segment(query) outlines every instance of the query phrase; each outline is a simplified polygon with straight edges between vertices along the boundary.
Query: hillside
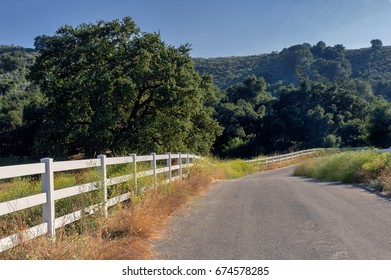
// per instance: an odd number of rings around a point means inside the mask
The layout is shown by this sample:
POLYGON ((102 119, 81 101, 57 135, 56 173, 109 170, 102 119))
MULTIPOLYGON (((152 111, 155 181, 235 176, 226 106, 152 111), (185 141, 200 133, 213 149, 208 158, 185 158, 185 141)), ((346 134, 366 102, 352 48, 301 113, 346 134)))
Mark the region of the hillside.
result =
POLYGON ((38 54, 38 52, 33 49, 29 49, 20 47, 10 46, 0 46, 0 95, 4 95, 10 92, 23 92, 30 83, 26 81, 26 74, 28 73, 28 69, 34 62, 38 54))
POLYGON ((200 73, 204 73, 212 75, 217 86, 223 90, 242 81, 247 77, 251 75, 262 76, 268 84, 275 85, 275 84, 284 85, 292 83, 296 84, 304 78, 308 78, 314 81, 333 81, 337 79, 353 78, 357 78, 369 81, 375 94, 385 96, 389 101, 391 98, 391 46, 382 46, 381 40, 373 40, 371 47, 367 48, 347 50, 343 45, 327 46, 324 41, 312 46, 306 43, 285 48, 280 52, 275 52, 268 54, 238 57, 202 58, 194 58, 196 68, 200 73))
MULTIPOLYGON (((198 72, 212 75, 215 83, 220 89, 224 90, 231 86, 241 82, 248 76, 254 75, 263 77, 268 84, 296 84, 305 73, 311 80, 324 79, 331 81, 337 78, 359 78, 370 82, 376 94, 385 96, 391 100, 391 52, 391 46, 375 46, 359 49, 345 49, 342 45, 326 46, 322 41, 313 46, 306 43, 285 48, 281 51, 268 54, 211 58, 194 58, 195 67, 198 72)), ((12 46, 0 46, 0 96, 12 91, 22 93, 30 84, 26 79, 28 68, 32 65, 39 53, 37 50, 12 46)))
MULTIPOLYGON (((372 40, 369 48, 346 50, 343 45, 327 46, 323 41, 315 45, 304 44, 292 46, 281 51, 268 54, 240 57, 194 58, 195 72, 190 55, 184 57, 195 83, 208 98, 203 98, 204 105, 200 106, 203 111, 187 124, 199 126, 192 135, 199 137, 205 132, 217 135, 207 141, 203 137, 201 143, 206 143, 208 148, 203 151, 222 157, 247 157, 312 147, 346 147, 365 146, 388 147, 391 140, 391 102, 391 75, 391 46, 382 46, 381 40, 372 40), (216 89, 208 77, 198 77, 198 72, 212 75, 215 83, 221 90, 216 89), (209 123, 203 123, 203 117, 208 117, 209 123)), ((35 156, 48 153, 47 147, 54 147, 49 140, 52 135, 56 136, 62 128, 55 120, 51 125, 47 120, 51 112, 62 120, 70 121, 72 117, 64 108, 71 100, 75 104, 69 108, 84 108, 79 96, 91 89, 91 85, 102 85, 94 95, 100 98, 107 93, 106 84, 118 85, 115 97, 109 99, 114 105, 107 108, 118 108, 96 116, 95 122, 111 120, 116 122, 116 114, 130 111, 119 109, 129 103, 121 101, 118 94, 119 89, 125 99, 134 92, 120 85, 126 80, 130 85, 135 83, 129 73, 149 64, 140 60, 140 68, 128 68, 125 64, 121 82, 114 82, 116 74, 111 82, 94 81, 91 77, 101 77, 110 70, 95 68, 103 73, 85 75, 67 61, 66 55, 80 62, 84 62, 71 54, 58 53, 63 65, 59 68, 57 57, 47 53, 47 60, 53 64, 53 69, 67 69, 54 75, 46 67, 36 50, 10 46, 0 46, 0 157, 21 156, 35 156), (66 71, 73 77, 66 81, 69 88, 64 96, 68 102, 58 102, 58 109, 48 106, 48 98, 60 98, 59 92, 64 89, 65 82, 61 80, 66 71), (28 80, 29 72, 41 82, 54 80, 51 91, 43 90, 28 80), (86 89, 79 92, 80 85, 75 85, 74 77, 78 77, 80 82, 87 82, 86 89), (42 69, 37 68, 40 60, 42 69), (43 136, 45 141, 39 141, 43 136)), ((114 142, 127 138, 122 129, 142 127, 151 127, 142 122, 158 123, 145 117, 153 112, 148 106, 132 126, 123 121, 119 127, 114 126, 107 131, 107 135, 118 134, 117 138, 107 141, 104 145, 119 146, 114 142)), ((165 149, 166 137, 157 130, 150 131, 130 134, 138 137, 144 147, 146 138, 165 149)), ((160 118, 165 128, 172 126, 171 130, 164 130, 175 137, 178 132, 175 123, 181 120, 178 115, 172 115, 172 119, 160 118)), ((167 86, 167 80, 162 81, 162 100, 169 100, 168 96, 176 96, 174 91, 166 92, 166 88, 176 88, 184 83, 184 79, 167 86)), ((112 69, 118 70, 118 66, 132 60, 133 56, 122 57, 118 55, 116 62, 111 62, 112 69)), ((77 154, 81 148, 67 143, 62 146, 72 151, 64 153, 64 157, 77 154)), ((74 121, 83 126, 78 133, 83 134, 93 127, 84 119, 74 121)), ((149 91, 151 100, 156 97, 156 86, 151 85, 149 91)), ((91 138, 82 136, 80 142, 90 144, 91 138)), ((174 107, 167 102, 167 112, 171 112, 174 107)), ((133 87, 142 89, 149 81, 142 81, 143 86, 133 87)), ((90 69, 91 62, 86 61, 86 69, 90 69)), ((155 73, 160 78, 167 72, 155 73)), ((195 143, 185 143, 183 149, 195 143)), ((134 76, 148 79, 148 75, 134 76)), ((178 102, 185 98, 178 95, 178 102)), ((103 57, 107 51, 102 51, 103 57)), ((69 141, 74 141, 73 135, 69 141)))

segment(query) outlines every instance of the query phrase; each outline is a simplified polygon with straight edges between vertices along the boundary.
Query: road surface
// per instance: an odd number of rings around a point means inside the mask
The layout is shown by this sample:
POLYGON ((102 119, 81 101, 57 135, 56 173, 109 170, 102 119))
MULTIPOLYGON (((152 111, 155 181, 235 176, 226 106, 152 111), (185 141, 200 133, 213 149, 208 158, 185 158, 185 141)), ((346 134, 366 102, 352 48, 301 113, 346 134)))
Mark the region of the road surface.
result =
POLYGON ((229 260, 250 259, 287 260, 296 259, 303 260, 352 259, 391 259, 391 201, 359 186, 332 183, 292 176, 294 166, 282 169, 254 174, 238 180, 223 181, 215 183, 211 190, 191 204, 187 209, 178 212, 171 219, 170 225, 161 238, 155 242, 154 247, 160 259, 182 259, 186 260, 199 259, 229 260))

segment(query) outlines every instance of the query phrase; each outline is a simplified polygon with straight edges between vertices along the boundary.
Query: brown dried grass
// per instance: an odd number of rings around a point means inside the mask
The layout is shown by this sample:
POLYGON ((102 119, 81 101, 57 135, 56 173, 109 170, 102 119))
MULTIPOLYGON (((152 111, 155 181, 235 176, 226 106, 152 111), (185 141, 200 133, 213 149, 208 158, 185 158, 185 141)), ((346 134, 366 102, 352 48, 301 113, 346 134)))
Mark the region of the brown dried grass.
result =
POLYGON ((380 172, 378 180, 382 184, 383 188, 383 193, 387 195, 391 195, 391 167, 389 166, 388 166, 385 168, 380 172))
MULTIPOLYGON (((191 173, 187 179, 149 189, 141 195, 133 197, 132 201, 113 208, 108 219, 101 217, 88 217, 84 220, 70 225, 65 229, 57 230, 55 244, 47 237, 37 238, 19 245, 12 249, 0 254, 0 259, 42 259, 69 260, 128 259, 141 260, 155 258, 151 243, 153 239, 158 238, 171 214, 185 204, 190 202, 193 198, 201 194, 208 188, 213 180, 213 172, 205 170, 202 164, 192 168, 191 173)), ((25 227, 22 222, 19 230, 25 227)))

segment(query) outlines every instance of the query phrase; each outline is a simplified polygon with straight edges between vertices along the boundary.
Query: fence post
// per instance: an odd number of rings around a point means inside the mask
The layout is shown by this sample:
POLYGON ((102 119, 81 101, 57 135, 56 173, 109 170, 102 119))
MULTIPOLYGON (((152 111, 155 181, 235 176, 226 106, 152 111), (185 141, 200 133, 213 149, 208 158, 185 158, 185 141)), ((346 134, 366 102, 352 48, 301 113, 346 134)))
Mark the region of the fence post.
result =
POLYGON ((137 181, 137 172, 136 157, 136 153, 135 155, 134 153, 129 155, 132 157, 133 165, 133 173, 134 187, 136 191, 137 192, 138 192, 137 181))
POLYGON ((171 183, 172 179, 172 164, 171 153, 169 152, 166 154, 168 155, 167 162, 168 171, 167 176, 168 181, 171 183))
POLYGON ((178 162, 179 168, 178 173, 179 173, 178 175, 182 181, 183 177, 182 179, 182 156, 180 152, 177 154, 179 155, 178 158, 178 162))
POLYGON ((101 177, 101 182, 103 190, 103 205, 104 217, 107 218, 108 218, 108 211, 107 202, 108 198, 107 189, 107 176, 106 159, 106 155, 98 155, 98 159, 100 159, 101 165, 99 169, 99 170, 101 177))
POLYGON ((42 174, 42 192, 46 193, 47 197, 47 202, 42 205, 43 216, 43 220, 48 226, 48 233, 52 239, 54 243, 56 238, 55 233, 55 216, 54 193, 54 185, 53 162, 53 158, 44 158, 39 161, 45 164, 45 173, 42 174))
POLYGON ((187 171, 187 176, 189 176, 190 172, 190 165, 189 167, 190 163, 190 156, 188 152, 187 155, 186 159, 187 171))
POLYGON ((157 177, 155 176, 157 176, 156 171, 156 153, 151 153, 152 156, 151 167, 153 171, 153 185, 155 188, 157 183, 156 181, 157 177))

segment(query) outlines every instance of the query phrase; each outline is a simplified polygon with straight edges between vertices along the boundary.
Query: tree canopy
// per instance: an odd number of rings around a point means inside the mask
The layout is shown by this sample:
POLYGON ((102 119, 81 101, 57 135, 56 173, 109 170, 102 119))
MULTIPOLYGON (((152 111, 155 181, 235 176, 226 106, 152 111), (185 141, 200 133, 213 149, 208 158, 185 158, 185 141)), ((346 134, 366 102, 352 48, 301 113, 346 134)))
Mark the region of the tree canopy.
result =
POLYGON ((136 152, 140 153, 178 151, 186 151, 207 154, 220 129, 216 121, 211 117, 213 110, 207 106, 207 101, 213 98, 216 90, 210 78, 198 74, 195 70, 189 53, 190 49, 189 45, 183 45, 177 48, 167 45, 157 33, 142 33, 131 18, 127 17, 120 21, 100 21, 95 24, 83 24, 77 27, 67 26, 60 28, 54 36, 40 40, 40 54, 31 70, 31 78, 41 89, 48 101, 43 127, 37 139, 36 148, 37 152, 64 157, 71 154, 82 153, 89 157, 108 150, 118 153, 136 152))

